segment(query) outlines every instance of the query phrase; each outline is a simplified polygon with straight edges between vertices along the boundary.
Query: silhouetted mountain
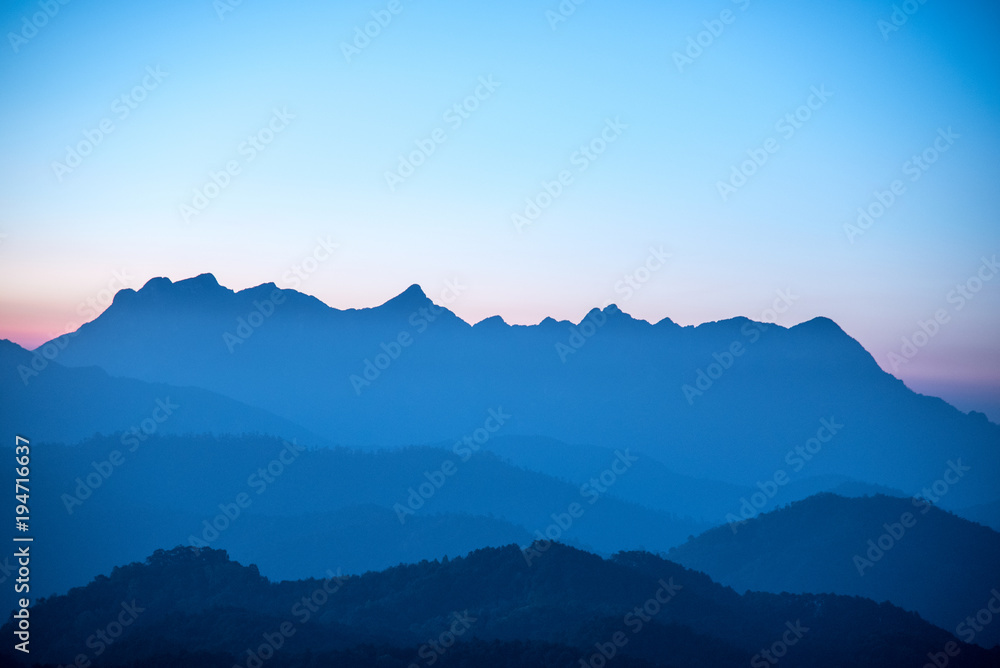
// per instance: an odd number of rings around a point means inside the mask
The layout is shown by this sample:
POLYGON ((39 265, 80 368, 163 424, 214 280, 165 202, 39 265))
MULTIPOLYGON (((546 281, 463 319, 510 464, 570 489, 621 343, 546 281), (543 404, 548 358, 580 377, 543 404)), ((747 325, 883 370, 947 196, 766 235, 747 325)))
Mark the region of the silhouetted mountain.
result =
MULTIPOLYGON (((603 665, 602 654, 615 656, 607 665, 697 667, 771 665, 776 657, 790 667, 845 665, 871 667, 918 665, 947 648, 958 653, 949 666, 993 666, 1000 653, 958 642, 947 633, 898 608, 858 598, 823 595, 737 594, 702 575, 644 552, 623 553, 609 560, 554 543, 530 566, 517 546, 478 550, 462 558, 408 565, 346 578, 331 571, 324 579, 273 583, 260 576, 255 566, 241 567, 220 551, 182 548, 154 553, 144 564, 132 563, 67 594, 40 601, 32 609, 32 662, 72 664, 78 655, 101 665, 183 665, 247 665, 256 658, 275 666, 434 665, 469 666, 556 666, 603 665)), ((0 652, 17 655, 7 643, 0 652)), ((1 632, 11 637, 10 620, 1 632)))
POLYGON ((660 460, 676 473, 753 487, 781 473, 814 476, 837 475, 914 494, 939 479, 951 462, 960 459, 973 469, 941 502, 951 508, 995 500, 1000 459, 1000 426, 959 412, 939 399, 917 395, 882 370, 865 350, 829 319, 817 318, 788 329, 739 318, 684 328, 666 319, 655 324, 633 319, 612 306, 592 312, 578 324, 547 319, 535 326, 510 326, 495 318, 473 327, 431 302, 416 285, 376 309, 336 310, 307 295, 268 284, 237 292, 222 287, 209 275, 174 283, 164 278, 152 279, 140 291, 122 290, 105 313, 80 328, 57 359, 74 366, 97 365, 114 375, 208 389, 271 412, 342 444, 388 446, 459 439, 482 429, 491 408, 510 416, 499 428, 503 434, 533 435, 614 448, 628 446, 660 460))
MULTIPOLYGON (((546 319, 534 326, 509 326, 497 317, 470 326, 414 286, 377 308, 341 310, 272 283, 233 293, 207 274, 182 282, 153 278, 140 291, 122 290, 104 315, 33 353, 0 343, 6 428, 32 438, 32 530, 42 549, 33 556, 33 593, 62 592, 120 564, 176 543, 228 549, 239 560, 257 564, 250 573, 211 550, 166 552, 31 609, 41 625, 105 628, 104 612, 141 594, 153 609, 100 659, 107 665, 227 665, 247 660, 244 650, 288 619, 295 601, 316 591, 317 581, 270 584, 256 572, 287 580, 328 572, 357 573, 534 539, 559 541, 605 555, 629 549, 608 561, 560 544, 480 550, 463 559, 395 568, 348 579, 338 597, 298 630, 270 666, 355 665, 410 666, 423 643, 448 627, 450 613, 473 610, 480 624, 437 665, 475 665, 483 651, 510 658, 510 665, 584 665, 666 581, 683 580, 683 591, 635 634, 608 665, 665 666, 765 665, 763 652, 803 626, 811 630, 781 658, 786 665, 920 665, 948 647, 962 649, 948 665, 988 665, 999 657, 953 641, 947 633, 891 605, 827 593, 891 601, 976 644, 991 644, 1000 632, 959 626, 993 599, 1000 553, 996 532, 900 496, 921 493, 942 506, 988 517, 1000 486, 1000 426, 915 393, 881 370, 859 344, 824 317, 788 329, 740 318, 690 327, 636 320, 612 306, 591 312, 578 324, 546 319), (693 538, 713 522, 745 518, 826 490, 897 495, 848 499, 826 494, 693 538), (692 540, 671 555, 733 586, 774 592, 740 595, 648 552, 676 548, 687 537, 692 540)), ((5 578, 14 567, 0 559, 5 578)))
POLYGON ((712 578, 735 589, 774 592, 828 592, 886 601, 916 612, 938 626, 954 631, 959 637, 988 647, 1000 642, 1000 626, 988 624, 978 631, 965 620, 990 605, 1000 605, 1000 534, 930 505, 927 501, 880 496, 850 499, 825 493, 736 525, 716 527, 668 553, 672 560, 709 574, 712 578))

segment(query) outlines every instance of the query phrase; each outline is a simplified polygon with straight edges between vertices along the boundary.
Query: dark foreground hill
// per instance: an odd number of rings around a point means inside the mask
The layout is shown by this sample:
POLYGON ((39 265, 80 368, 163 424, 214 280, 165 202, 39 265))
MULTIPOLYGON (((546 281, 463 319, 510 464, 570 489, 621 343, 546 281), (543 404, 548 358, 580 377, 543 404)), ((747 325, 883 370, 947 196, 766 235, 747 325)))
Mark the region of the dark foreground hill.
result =
MULTIPOLYGON (((643 552, 623 553, 608 560, 558 544, 538 544, 527 554, 516 546, 478 550, 463 558, 414 564, 347 578, 331 570, 326 579, 273 583, 260 576, 255 566, 245 567, 229 560, 224 551, 183 548, 156 552, 144 562, 121 567, 66 595, 39 601, 31 610, 31 661, 43 666, 89 662, 96 666, 344 666, 500 666, 547 667, 612 666, 699 668, 772 665, 778 658, 783 666, 919 666, 938 655, 948 658, 950 666, 996 666, 1000 652, 962 643, 911 613, 859 598, 825 595, 738 594, 701 574, 643 552)), ((7 644, 3 650, 10 662, 19 659, 7 644)), ((12 638, 12 621, 0 633, 12 638)))
POLYGON ((1000 533, 934 507, 925 500, 887 497, 847 498, 824 493, 734 526, 724 525, 711 530, 669 552, 670 559, 708 574, 714 579, 739 591, 822 592, 861 596, 878 601, 887 601, 919 613, 922 617, 968 641, 990 647, 1000 641, 1000 624, 974 621, 980 611, 1000 604, 1000 533))

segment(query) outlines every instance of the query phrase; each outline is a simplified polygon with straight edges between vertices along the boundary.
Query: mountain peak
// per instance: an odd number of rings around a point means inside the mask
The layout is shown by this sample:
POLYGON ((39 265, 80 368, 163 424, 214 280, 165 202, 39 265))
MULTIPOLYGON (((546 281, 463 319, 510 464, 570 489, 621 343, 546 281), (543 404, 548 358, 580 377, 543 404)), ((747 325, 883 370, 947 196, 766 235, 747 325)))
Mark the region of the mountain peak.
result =
POLYGON ((142 286, 141 291, 155 291, 163 289, 173 285, 173 283, 168 277, 155 277, 150 279, 142 286))
POLYGON ((430 301, 421 287, 417 284, 413 284, 395 297, 382 304, 380 308, 416 308, 425 304, 430 301))
POLYGON ((501 330, 509 328, 508 324, 500 315, 495 315, 484 319, 475 324, 474 328, 493 330, 501 330))
POLYGON ((610 322, 625 325, 644 325, 648 324, 646 321, 637 319, 630 314, 620 309, 617 304, 612 303, 601 309, 593 309, 591 313, 588 317, 595 312, 601 313, 610 322))
POLYGON ((148 280, 141 289, 140 292, 156 292, 172 288, 182 288, 199 291, 203 290, 210 291, 218 290, 222 287, 212 273, 203 273, 193 277, 174 282, 170 278, 164 277, 155 277, 148 280))
POLYGON ((427 299, 426 295, 419 284, 411 284, 405 291, 399 295, 399 297, 418 298, 423 299, 427 299))
POLYGON ((176 285, 182 285, 206 289, 212 289, 221 287, 214 275, 211 273, 203 273, 194 277, 177 282, 176 285))
POLYGON ((845 333, 841 327, 836 322, 829 318, 824 316, 818 316, 801 323, 797 326, 819 331, 827 331, 833 333, 845 333))

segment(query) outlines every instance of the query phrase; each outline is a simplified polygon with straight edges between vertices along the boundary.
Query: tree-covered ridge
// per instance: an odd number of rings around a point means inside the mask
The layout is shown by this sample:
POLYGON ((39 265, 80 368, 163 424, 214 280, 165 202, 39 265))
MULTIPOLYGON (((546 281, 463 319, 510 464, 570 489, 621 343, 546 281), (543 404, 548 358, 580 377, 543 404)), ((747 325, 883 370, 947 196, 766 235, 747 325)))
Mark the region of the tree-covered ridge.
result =
POLYGON ((896 607, 856 597, 751 593, 743 596, 677 564, 644 552, 621 553, 608 560, 561 544, 537 544, 539 555, 529 561, 518 545, 478 550, 464 557, 416 563, 350 577, 331 571, 324 578, 274 583, 261 576, 254 566, 241 566, 220 550, 183 547, 153 553, 145 562, 123 566, 63 595, 40 600, 31 610, 34 633, 31 659, 48 665, 73 665, 81 656, 96 666, 168 665, 245 666, 256 656, 270 666, 485 666, 577 666, 612 655, 611 666, 742 666, 776 647, 787 666, 853 665, 866 666, 920 665, 929 652, 943 651, 949 642, 961 649, 956 665, 995 666, 1000 654, 956 642, 949 634, 896 607))

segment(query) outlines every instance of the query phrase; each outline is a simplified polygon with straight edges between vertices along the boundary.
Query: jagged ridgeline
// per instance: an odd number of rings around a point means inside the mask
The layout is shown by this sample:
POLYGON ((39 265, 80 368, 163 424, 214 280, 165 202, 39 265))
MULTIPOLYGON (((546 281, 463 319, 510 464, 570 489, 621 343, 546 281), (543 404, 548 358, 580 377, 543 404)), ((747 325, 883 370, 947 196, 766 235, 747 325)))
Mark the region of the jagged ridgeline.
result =
POLYGON ((75 332, 31 351, 0 341, 4 428, 32 437, 32 527, 40 546, 32 558, 32 594, 50 597, 32 608, 35 629, 73 629, 53 637, 47 663, 111 665, 439 665, 539 665, 765 665, 921 665, 943 655, 954 665, 988 665, 997 630, 961 624, 989 609, 999 577, 1000 426, 907 389, 834 323, 821 317, 790 328, 741 318, 689 327, 635 320, 611 304, 579 320, 512 327, 496 316, 471 326, 443 306, 461 297, 463 286, 451 283, 432 300, 416 285, 377 308, 341 310, 272 283, 234 293, 206 275, 183 281, 152 279, 140 290, 121 290, 107 310, 75 332), (652 553, 705 572, 697 575, 652 553))
MULTIPOLYGON (((33 429, 36 440, 77 442, 94 434, 139 427, 154 416, 158 399, 169 397, 180 406, 169 419, 154 422, 158 432, 263 432, 287 438, 299 435, 351 446, 395 447, 419 443, 452 442, 485 427, 491 410, 509 415, 496 434, 546 437, 569 443, 638 450, 682 474, 751 486, 772 479, 778 469, 804 476, 837 475, 914 494, 939 477, 948 461, 961 458, 973 468, 943 503, 958 508, 997 502, 1000 465, 1000 427, 979 414, 964 414, 940 400, 916 394, 882 369, 865 349, 829 319, 819 317, 790 328, 738 318, 684 328, 667 319, 654 323, 634 319, 613 305, 592 312, 576 323, 547 319, 535 326, 509 326, 496 316, 471 326, 442 305, 461 299, 465 286, 447 285, 430 298, 416 285, 376 308, 339 310, 307 295, 267 284, 234 293, 207 274, 186 280, 152 279, 141 290, 122 289, 106 311, 77 330, 28 353, 9 343, 3 352, 6 389, 21 421, 16 429, 33 429), (824 423, 842 425, 830 441, 820 430, 824 423)), ((787 295, 782 309, 795 309, 794 295, 787 295)))

